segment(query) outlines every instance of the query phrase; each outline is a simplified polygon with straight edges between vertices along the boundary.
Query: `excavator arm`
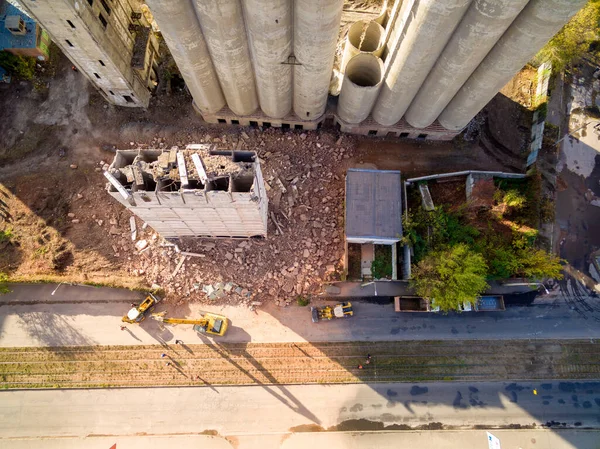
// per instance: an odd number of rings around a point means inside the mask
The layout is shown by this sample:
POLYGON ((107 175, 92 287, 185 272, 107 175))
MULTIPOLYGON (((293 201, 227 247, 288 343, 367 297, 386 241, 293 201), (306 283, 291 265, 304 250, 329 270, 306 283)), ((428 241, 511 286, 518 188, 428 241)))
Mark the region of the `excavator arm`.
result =
POLYGON ((198 320, 190 319, 166 318, 163 318, 165 319, 159 320, 166 324, 184 324, 201 325, 205 325, 209 322, 208 321, 207 319, 196 319, 198 320))

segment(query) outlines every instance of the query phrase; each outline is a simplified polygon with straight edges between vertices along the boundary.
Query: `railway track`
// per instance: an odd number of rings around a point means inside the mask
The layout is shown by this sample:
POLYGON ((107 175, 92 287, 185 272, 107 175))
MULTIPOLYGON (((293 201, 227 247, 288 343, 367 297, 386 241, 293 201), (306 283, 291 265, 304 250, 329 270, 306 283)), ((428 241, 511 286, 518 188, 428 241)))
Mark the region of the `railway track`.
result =
POLYGON ((452 341, 345 343, 261 344, 237 344, 174 346, 117 346, 38 348, 0 348, 0 388, 8 389, 17 388, 120 387, 174 385, 225 385, 339 383, 386 381, 549 379, 600 379, 600 345, 590 340, 481 341, 452 341), (371 364, 365 364, 367 353, 372 355, 371 364))

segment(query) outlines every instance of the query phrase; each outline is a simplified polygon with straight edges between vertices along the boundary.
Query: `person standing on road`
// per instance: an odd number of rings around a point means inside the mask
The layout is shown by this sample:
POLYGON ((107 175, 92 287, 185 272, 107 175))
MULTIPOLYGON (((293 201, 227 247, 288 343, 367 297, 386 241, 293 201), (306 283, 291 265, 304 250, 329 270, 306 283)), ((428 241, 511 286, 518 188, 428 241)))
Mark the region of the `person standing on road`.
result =
POLYGON ((183 341, 181 340, 175 340, 175 344, 178 344, 183 345, 183 341))
POLYGON ((171 362, 166 362, 165 366, 168 366, 166 367, 171 366, 171 362))
POLYGON ((370 364, 371 362, 371 356, 372 355, 368 354, 367 353, 366 364, 370 364))
POLYGON ((167 354, 163 353, 161 354, 161 358, 163 358, 167 357, 167 354))
POLYGON ((120 326, 120 330, 123 331, 126 329, 126 326, 120 326))

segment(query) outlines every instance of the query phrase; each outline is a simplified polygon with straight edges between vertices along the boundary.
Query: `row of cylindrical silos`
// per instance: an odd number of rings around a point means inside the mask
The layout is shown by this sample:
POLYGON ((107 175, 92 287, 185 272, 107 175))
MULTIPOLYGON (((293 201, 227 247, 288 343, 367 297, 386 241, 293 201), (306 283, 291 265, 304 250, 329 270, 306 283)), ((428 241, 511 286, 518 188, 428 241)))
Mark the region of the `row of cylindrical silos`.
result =
POLYGON ((302 120, 316 120, 325 112, 342 11, 343 0, 146 0, 194 100, 196 107, 203 113, 215 113, 226 105, 237 115, 246 116, 254 113, 259 107, 267 117, 282 118, 292 111, 302 120))
MULTIPOLYGON (((383 71, 374 60, 376 55, 348 58, 338 106, 338 117, 350 123, 358 123, 370 114, 375 121, 384 126, 393 126, 403 118, 414 128, 426 128, 437 119, 442 126, 453 131, 461 130, 494 96, 588 0, 406 0, 401 10, 402 17, 397 17, 388 33, 399 41, 387 42, 388 54, 383 71), (358 85, 352 79, 359 77, 358 85)), ((346 45, 352 47, 350 37, 346 45)), ((362 39, 368 35, 363 30, 362 39)))
MULTIPOLYGON (((461 130, 536 52, 585 4, 587 0, 405 0, 386 33, 377 22, 359 22, 350 28, 342 62, 344 77, 338 105, 338 116, 349 123, 359 123, 370 115, 379 124, 390 128, 403 118, 415 128, 424 128, 436 121, 449 130, 461 130)), ((325 113, 344 0, 146 0, 199 110, 203 113, 213 114, 227 105, 233 113, 242 116, 253 114, 260 107, 266 116, 281 119, 293 111, 300 120, 313 121, 325 113)))

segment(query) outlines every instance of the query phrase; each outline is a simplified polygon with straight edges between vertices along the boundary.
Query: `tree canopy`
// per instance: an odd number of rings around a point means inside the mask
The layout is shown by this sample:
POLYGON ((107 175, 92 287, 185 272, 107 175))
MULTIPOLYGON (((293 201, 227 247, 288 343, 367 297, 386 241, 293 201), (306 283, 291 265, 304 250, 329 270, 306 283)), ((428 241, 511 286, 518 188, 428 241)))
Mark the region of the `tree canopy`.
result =
POLYGON ((590 0, 587 5, 578 12, 541 50, 535 58, 538 62, 551 61, 555 70, 561 70, 570 65, 590 50, 590 45, 600 38, 598 33, 600 22, 600 0, 590 0))
POLYGON ((474 304, 480 294, 488 288, 486 281, 487 271, 487 265, 482 255, 470 249, 466 244, 461 243, 446 249, 431 252, 418 263, 414 272, 412 283, 417 295, 430 300, 434 306, 439 306, 442 311, 456 310, 465 302, 474 304))

